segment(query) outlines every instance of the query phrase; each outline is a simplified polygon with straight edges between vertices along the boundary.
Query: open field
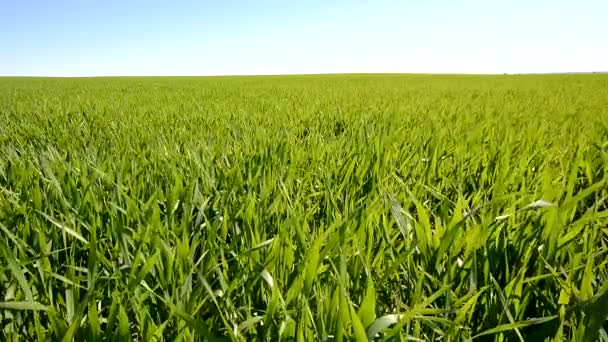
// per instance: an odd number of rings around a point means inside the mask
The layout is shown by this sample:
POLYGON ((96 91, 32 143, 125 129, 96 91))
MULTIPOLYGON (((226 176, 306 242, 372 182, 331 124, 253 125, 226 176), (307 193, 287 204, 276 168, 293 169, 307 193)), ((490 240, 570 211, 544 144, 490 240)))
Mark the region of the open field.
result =
POLYGON ((196 340, 204 335, 209 340, 364 340, 371 338, 438 340, 608 340, 608 75, 461 76, 403 75, 327 75, 243 77, 50 79, 38 78, 0 78, 0 340, 26 339, 31 340, 196 340))

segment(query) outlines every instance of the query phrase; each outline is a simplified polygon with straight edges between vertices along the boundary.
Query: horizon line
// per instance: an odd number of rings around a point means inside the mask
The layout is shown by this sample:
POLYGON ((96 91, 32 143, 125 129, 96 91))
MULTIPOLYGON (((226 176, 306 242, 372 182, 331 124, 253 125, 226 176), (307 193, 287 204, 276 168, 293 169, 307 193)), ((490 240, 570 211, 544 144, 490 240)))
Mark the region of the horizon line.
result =
POLYGON ((60 75, 0 75, 0 78, 115 78, 158 77, 257 77, 280 76, 304 76, 359 75, 428 75, 463 76, 491 76, 514 75, 561 75, 584 74, 608 74, 608 71, 571 71, 567 72, 506 72, 502 73, 466 72, 373 72, 349 72, 291 73, 231 74, 201 74, 197 75, 187 74, 169 74, 147 75, 75 75, 68 76, 60 75))

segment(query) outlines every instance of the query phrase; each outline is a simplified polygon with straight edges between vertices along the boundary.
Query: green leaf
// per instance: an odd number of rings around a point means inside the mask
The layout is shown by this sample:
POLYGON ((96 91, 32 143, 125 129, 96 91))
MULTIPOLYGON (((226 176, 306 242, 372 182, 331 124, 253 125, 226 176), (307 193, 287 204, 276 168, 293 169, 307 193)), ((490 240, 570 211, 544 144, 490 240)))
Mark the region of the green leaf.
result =
POLYGON ((535 318, 517 322, 500 325, 494 328, 487 330, 472 337, 472 339, 488 335, 490 335, 506 331, 515 330, 534 325, 541 324, 551 321, 559 317, 555 315, 553 316, 539 318, 535 318))
POLYGON ((128 341, 131 339, 130 336, 129 319, 126 312, 124 308, 124 306, 120 305, 119 310, 118 319, 118 323, 117 340, 120 341, 128 341))
POLYGON ((376 317, 376 293, 374 284, 372 279, 368 276, 367 284, 366 289, 365 296, 360 306, 358 314, 360 320, 364 327, 367 327, 372 324, 376 317))
POLYGON ((0 309, 17 310, 43 311, 48 311, 47 307, 37 302, 29 301, 23 301, 15 302, 17 301, 13 302, 0 302, 0 309))
POLYGON ((83 236, 74 230, 57 221, 43 212, 38 212, 55 226, 61 229, 68 234, 83 242, 86 244, 90 243, 83 237, 83 236))
POLYGON ((17 261, 10 250, 8 248, 4 239, 2 239, 0 246, 2 253, 7 261, 9 268, 14 276, 17 280, 25 295, 27 302, 34 302, 33 295, 29 285, 21 268, 18 264, 17 261))
POLYGON ((367 341, 367 338, 365 329, 363 324, 356 312, 352 303, 348 306, 350 306, 350 311, 351 321, 352 327, 353 325, 354 336, 357 341, 367 341))

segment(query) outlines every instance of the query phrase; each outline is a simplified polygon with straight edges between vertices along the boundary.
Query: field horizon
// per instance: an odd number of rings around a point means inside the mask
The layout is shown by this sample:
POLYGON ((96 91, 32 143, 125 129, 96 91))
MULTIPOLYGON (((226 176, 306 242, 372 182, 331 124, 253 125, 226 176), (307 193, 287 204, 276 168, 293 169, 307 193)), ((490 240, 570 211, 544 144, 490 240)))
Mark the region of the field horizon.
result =
POLYGON ((174 77, 179 78, 194 78, 217 77, 269 77, 314 76, 354 76, 358 75, 377 76, 523 76, 578 75, 599 75, 608 74, 608 71, 570 71, 568 72, 541 72, 537 73, 533 72, 517 73, 518 72, 490 73, 458 73, 410 72, 367 72, 337 73, 287 73, 265 74, 221 74, 181 75, 177 74, 173 75, 117 75, 61 76, 57 75, 53 76, 37 75, 0 75, 0 79, 19 78, 46 78, 69 79, 106 78, 170 78, 174 77))

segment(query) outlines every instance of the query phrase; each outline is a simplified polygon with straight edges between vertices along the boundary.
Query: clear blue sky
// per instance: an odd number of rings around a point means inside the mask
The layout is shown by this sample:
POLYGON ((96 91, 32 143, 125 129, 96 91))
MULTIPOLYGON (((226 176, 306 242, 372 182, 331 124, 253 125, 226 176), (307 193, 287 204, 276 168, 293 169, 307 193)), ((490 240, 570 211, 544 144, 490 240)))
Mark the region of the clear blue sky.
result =
POLYGON ((418 0, 284 1, 274 0, 244 1, 222 0, 213 1, 127 0, 0 0, 0 75, 90 76, 95 75, 197 75, 366 72, 441 72, 464 73, 601 71, 608 71, 608 0, 515 0, 509 1, 475 0, 452 1, 442 0, 418 0))

